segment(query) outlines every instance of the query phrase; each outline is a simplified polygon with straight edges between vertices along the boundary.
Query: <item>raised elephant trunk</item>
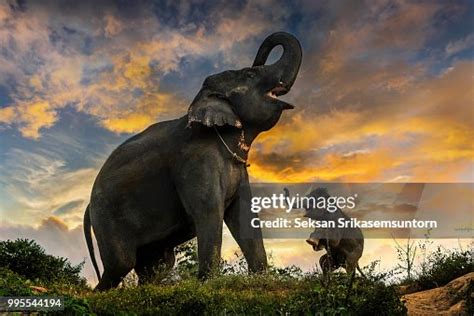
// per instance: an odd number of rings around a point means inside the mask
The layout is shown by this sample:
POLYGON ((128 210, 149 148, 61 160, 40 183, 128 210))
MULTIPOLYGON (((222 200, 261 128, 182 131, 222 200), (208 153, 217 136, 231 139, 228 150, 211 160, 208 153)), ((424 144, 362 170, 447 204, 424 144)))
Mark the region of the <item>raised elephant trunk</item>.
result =
POLYGON ((277 32, 267 37, 261 45, 258 51, 252 66, 263 66, 267 60, 270 53, 276 46, 281 45, 283 48, 283 53, 280 59, 272 65, 266 65, 265 67, 275 72, 275 73, 280 79, 283 90, 279 93, 277 95, 285 94, 293 85, 299 70, 302 58, 302 49, 297 39, 293 35, 283 32, 277 32))

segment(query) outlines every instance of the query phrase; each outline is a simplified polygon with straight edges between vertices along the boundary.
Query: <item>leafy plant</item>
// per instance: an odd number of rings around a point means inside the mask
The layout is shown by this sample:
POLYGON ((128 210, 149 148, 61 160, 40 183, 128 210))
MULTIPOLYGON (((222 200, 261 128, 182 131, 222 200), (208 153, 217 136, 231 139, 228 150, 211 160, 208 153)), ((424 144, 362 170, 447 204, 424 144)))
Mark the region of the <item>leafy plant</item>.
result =
POLYGON ((420 289, 430 289, 436 287, 442 286, 459 277, 471 272, 474 272, 474 262, 472 250, 449 250, 438 246, 437 250, 430 254, 423 269, 416 279, 415 282, 420 289))
POLYGON ((397 268, 407 273, 405 282, 411 282, 413 277, 414 264, 415 258, 417 252, 418 246, 415 245, 415 242, 410 240, 410 238, 406 239, 406 244, 401 244, 394 238, 393 239, 395 243, 396 247, 397 257, 399 261, 397 268))
POLYGON ((46 254, 44 249, 33 240, 23 239, 18 239, 14 241, 8 240, 4 241, 0 241, 0 266, 5 268, 27 279, 45 284, 60 282, 69 284, 85 286, 86 282, 80 275, 84 263, 76 265, 72 265, 67 259, 46 254))
POLYGON ((33 291, 29 287, 31 282, 22 276, 6 268, 2 267, 0 270, 0 297, 5 296, 25 296, 32 295, 33 291))
POLYGON ((181 276, 185 277, 189 277, 197 275, 198 268, 198 264, 197 243, 196 238, 182 244, 175 248, 175 250, 177 257, 176 269, 181 276))

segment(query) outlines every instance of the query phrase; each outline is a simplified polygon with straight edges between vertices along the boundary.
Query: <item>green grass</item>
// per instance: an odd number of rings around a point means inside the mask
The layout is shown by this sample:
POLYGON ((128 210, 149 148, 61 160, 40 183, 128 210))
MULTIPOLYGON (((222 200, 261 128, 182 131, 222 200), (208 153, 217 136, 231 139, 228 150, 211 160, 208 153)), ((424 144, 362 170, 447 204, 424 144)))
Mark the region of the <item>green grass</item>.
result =
MULTIPOLYGON (((123 287, 103 292, 94 292, 79 275, 82 265, 74 266, 62 258, 50 256, 35 242, 24 240, 0 242, 0 262, 4 263, 0 269, 0 296, 27 296, 36 295, 63 296, 65 300, 65 310, 56 314, 77 315, 290 315, 405 315, 407 311, 399 295, 397 285, 389 285, 386 281, 394 276, 394 271, 375 273, 376 261, 363 271, 368 278, 356 277, 350 294, 347 299, 349 278, 345 273, 333 273, 330 282, 323 282, 319 274, 306 274, 296 267, 276 268, 271 265, 267 273, 247 276, 245 260, 240 256, 235 265, 223 261, 220 270, 211 278, 204 282, 195 278, 198 264, 195 243, 186 244, 179 249, 180 256, 173 274, 179 278, 167 278, 157 270, 157 277, 147 285, 135 286, 125 280, 123 287), (47 293, 37 293, 30 287, 34 285, 48 288, 47 293), (54 268, 51 274, 50 267, 54 268)), ((422 272, 415 281, 430 287, 446 283, 457 276, 473 271, 472 254, 466 251, 447 251, 439 249, 430 256, 422 272)))
POLYGON ((126 286, 104 292, 94 292, 80 275, 81 265, 73 266, 66 259, 46 254, 43 248, 33 241, 17 239, 19 240, 0 242, 0 263, 0 296, 27 296, 36 295, 63 296, 65 300, 65 310, 56 314, 79 315, 279 315, 291 314, 296 315, 365 315, 369 314, 394 315, 405 315, 406 310, 394 286, 386 285, 383 281, 384 275, 375 275, 372 268, 367 271, 368 279, 356 278, 352 288, 352 293, 346 301, 349 280, 346 274, 333 274, 330 283, 323 282, 318 274, 305 274, 297 267, 276 268, 271 266, 266 274, 247 275, 244 259, 240 256, 236 265, 223 261, 220 270, 211 278, 204 282, 195 278, 198 263, 195 243, 184 244, 178 251, 181 255, 173 273, 180 278, 166 278, 157 271, 157 277, 148 284, 140 286, 132 286, 125 281, 126 286), (30 286, 40 286, 47 289, 47 293, 37 293, 30 286))
MULTIPOLYGON (((262 275, 229 275, 217 276, 204 282, 191 277, 171 284, 150 284, 141 286, 120 288, 102 292, 95 292, 87 288, 64 284, 49 284, 47 295, 63 295, 66 299, 66 313, 80 315, 92 314, 105 315, 248 315, 275 315, 289 313, 295 315, 359 315, 376 314, 405 315, 406 310, 394 287, 385 285, 382 281, 357 278, 354 283, 352 293, 347 303, 345 301, 348 280, 346 274, 334 274, 329 285, 325 286, 317 275, 307 275, 299 278, 278 275, 270 272, 262 275)), ((1 295, 30 295, 34 292, 28 287, 33 283, 10 271, 0 270, 1 287, 6 292, 0 292, 1 295)))
POLYGON ((309 277, 301 280, 282 280, 271 275, 266 274, 258 276, 220 276, 205 282, 201 282, 195 279, 185 280, 172 285, 147 285, 134 288, 115 289, 102 293, 94 293, 89 298, 91 310, 97 313, 107 315, 123 314, 156 315, 174 315, 178 314, 197 315, 207 314, 216 315, 255 315, 284 314, 288 313, 313 315, 319 313, 326 315, 335 315, 342 314, 361 315, 369 313, 376 314, 404 315, 406 311, 394 288, 388 287, 382 283, 363 280, 355 281, 353 293, 346 304, 345 299, 347 292, 347 279, 345 275, 335 275, 330 286, 323 286, 319 279, 309 277))

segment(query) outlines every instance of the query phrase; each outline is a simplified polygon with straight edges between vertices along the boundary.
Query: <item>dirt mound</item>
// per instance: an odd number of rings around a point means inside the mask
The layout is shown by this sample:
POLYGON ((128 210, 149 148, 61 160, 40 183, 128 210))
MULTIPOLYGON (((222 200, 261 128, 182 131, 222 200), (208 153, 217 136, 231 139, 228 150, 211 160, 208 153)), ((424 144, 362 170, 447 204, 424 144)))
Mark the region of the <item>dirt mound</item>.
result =
POLYGON ((474 300, 473 294, 474 282, 474 272, 472 272, 456 279, 448 283, 447 285, 429 290, 414 293, 405 295, 402 297, 408 310, 408 315, 469 315, 469 309, 473 307, 468 304, 473 304, 474 300))

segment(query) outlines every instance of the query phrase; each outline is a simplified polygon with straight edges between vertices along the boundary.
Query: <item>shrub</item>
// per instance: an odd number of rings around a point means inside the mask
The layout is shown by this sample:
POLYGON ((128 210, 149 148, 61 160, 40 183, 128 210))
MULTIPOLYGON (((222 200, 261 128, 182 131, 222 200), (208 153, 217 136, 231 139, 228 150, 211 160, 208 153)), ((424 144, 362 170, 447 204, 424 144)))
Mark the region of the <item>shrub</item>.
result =
POLYGON ((474 272, 474 264, 473 255, 471 251, 456 250, 450 251, 439 246, 436 251, 430 254, 423 267, 421 272, 416 279, 415 283, 421 290, 434 288, 437 287, 442 286, 459 277, 471 272, 474 272))
POLYGON ((52 312, 48 312, 48 314, 59 315, 93 315, 89 308, 88 301, 84 298, 77 295, 78 292, 64 291, 65 287, 59 284, 59 287, 53 286, 52 288, 48 288, 48 292, 44 293, 38 293, 32 290, 29 286, 33 285, 31 281, 20 275, 6 268, 0 268, 0 297, 11 296, 36 296, 40 295, 53 296, 62 296, 64 299, 64 310, 52 312))
POLYGON ((14 241, 9 240, 5 241, 0 241, 0 266, 5 268, 27 279, 33 280, 44 284, 61 283, 85 286, 86 282, 80 275, 81 270, 84 263, 73 266, 67 259, 46 254, 43 248, 34 241, 25 239, 18 239, 14 241))
POLYGON ((177 255, 176 270, 182 277, 189 277, 197 275, 198 269, 197 241, 196 238, 191 240, 180 245, 176 247, 175 251, 177 255))
POLYGON ((6 268, 2 267, 0 270, 0 297, 5 296, 26 296, 34 294, 29 287, 30 281, 21 276, 14 272, 6 268))

